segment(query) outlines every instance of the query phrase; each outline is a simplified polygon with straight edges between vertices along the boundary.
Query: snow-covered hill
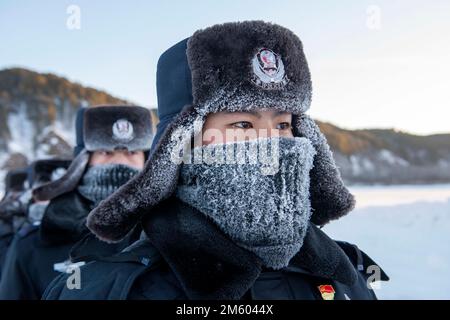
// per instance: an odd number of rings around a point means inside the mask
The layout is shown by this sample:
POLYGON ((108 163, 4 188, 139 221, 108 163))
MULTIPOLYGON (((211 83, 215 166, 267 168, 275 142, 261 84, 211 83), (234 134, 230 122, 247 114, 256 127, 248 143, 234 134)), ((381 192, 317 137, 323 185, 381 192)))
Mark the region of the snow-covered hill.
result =
POLYGON ((382 129, 346 130, 327 123, 319 123, 321 129, 325 134, 332 149, 342 175, 347 182, 354 184, 413 184, 436 183, 450 183, 450 134, 441 134, 425 136, 419 136, 391 129, 382 129))
POLYGON ((86 107, 91 105, 111 103, 116 104, 130 104, 129 102, 116 98, 104 92, 71 82, 64 78, 51 74, 42 74, 25 69, 15 68, 0 70, 0 195, 3 191, 4 176, 7 170, 24 166, 35 159, 56 156, 67 158, 71 156, 74 142, 74 121, 77 110, 81 107, 86 107))

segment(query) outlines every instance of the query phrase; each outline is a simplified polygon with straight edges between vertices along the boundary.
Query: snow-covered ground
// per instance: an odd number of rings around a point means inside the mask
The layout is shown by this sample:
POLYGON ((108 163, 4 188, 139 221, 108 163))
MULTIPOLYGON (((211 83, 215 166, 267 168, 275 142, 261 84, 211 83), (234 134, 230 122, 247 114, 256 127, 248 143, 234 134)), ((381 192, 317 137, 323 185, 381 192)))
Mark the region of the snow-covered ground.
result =
POLYGON ((392 279, 388 282, 381 282, 381 288, 375 291, 379 299, 450 299, 450 185, 425 185, 423 186, 365 186, 350 188, 357 198, 357 208, 347 216, 324 227, 324 231, 333 238, 354 243, 373 258, 392 279))

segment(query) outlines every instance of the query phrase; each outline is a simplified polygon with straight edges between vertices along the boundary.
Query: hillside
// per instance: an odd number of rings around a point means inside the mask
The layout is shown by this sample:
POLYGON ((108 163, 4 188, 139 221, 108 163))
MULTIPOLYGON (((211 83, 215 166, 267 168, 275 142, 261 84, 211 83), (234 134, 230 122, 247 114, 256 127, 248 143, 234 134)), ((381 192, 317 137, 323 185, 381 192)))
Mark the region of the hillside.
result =
POLYGON ((450 134, 444 134, 424 136, 420 136, 394 130, 378 129, 354 130, 345 130, 328 123, 319 122, 319 126, 326 136, 330 144, 343 176, 347 181, 355 183, 379 183, 388 184, 411 183, 441 183, 450 182, 450 134))
MULTIPOLYGON (((128 105, 133 103, 115 97, 103 91, 83 86, 53 74, 44 74, 20 68, 0 70, 0 171, 22 166, 37 158, 53 156, 71 156, 74 139, 74 119, 78 108, 101 104, 123 104, 128 105)), ((450 134, 420 136, 393 130, 370 129, 362 130, 346 130, 329 123, 319 122, 319 126, 327 137, 343 176, 346 182, 354 184, 442 183, 450 183, 450 134)), ((154 119, 153 128, 157 122, 156 111, 152 109, 154 119)))

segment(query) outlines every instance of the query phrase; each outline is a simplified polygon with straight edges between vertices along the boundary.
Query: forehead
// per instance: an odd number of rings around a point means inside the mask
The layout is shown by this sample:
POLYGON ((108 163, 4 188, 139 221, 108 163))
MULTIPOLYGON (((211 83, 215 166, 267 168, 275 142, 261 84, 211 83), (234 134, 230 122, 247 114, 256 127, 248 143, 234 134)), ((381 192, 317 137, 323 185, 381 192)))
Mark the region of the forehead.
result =
POLYGON ((269 109, 259 109, 261 110, 245 111, 237 111, 235 112, 225 111, 217 113, 218 116, 236 117, 243 116, 251 116, 260 118, 261 117, 270 117, 285 116, 289 116, 293 115, 289 112, 277 110, 269 109))

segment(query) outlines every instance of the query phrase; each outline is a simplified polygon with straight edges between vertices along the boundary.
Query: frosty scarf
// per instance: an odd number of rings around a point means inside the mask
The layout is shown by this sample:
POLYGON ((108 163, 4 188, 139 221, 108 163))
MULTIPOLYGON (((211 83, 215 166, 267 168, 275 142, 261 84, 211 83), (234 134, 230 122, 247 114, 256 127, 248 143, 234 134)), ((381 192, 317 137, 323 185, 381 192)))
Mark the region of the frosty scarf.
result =
POLYGON ((48 205, 48 202, 42 202, 44 203, 38 202, 40 203, 34 203, 29 206, 28 213, 28 220, 34 225, 39 225, 44 215, 46 209, 48 205))
POLYGON ((138 169, 122 164, 108 164, 104 165, 97 165, 89 167, 84 175, 80 184, 77 189, 83 197, 93 202, 94 206, 98 206, 99 202, 105 199, 136 175, 139 171, 138 169))
POLYGON ((179 199, 195 208, 213 220, 219 228, 238 245, 254 253, 260 257, 265 266, 277 269, 287 266, 290 260, 301 248, 311 214, 309 194, 309 173, 313 165, 315 150, 307 138, 269 138, 233 143, 203 146, 193 149, 193 161, 182 165, 176 194, 179 199), (198 161, 200 154, 202 161, 198 161))

